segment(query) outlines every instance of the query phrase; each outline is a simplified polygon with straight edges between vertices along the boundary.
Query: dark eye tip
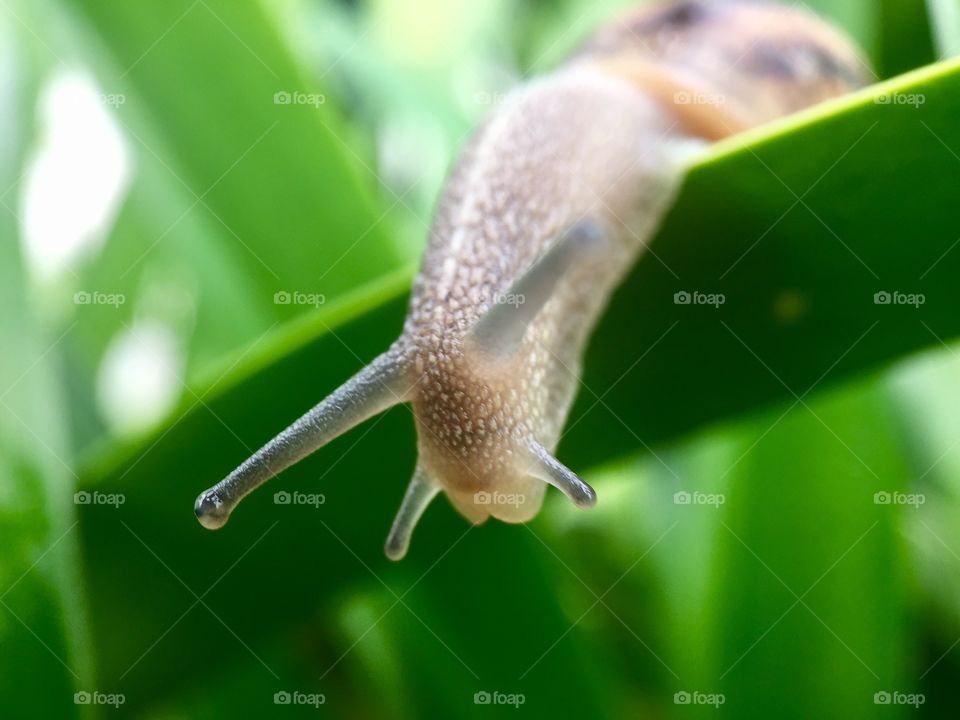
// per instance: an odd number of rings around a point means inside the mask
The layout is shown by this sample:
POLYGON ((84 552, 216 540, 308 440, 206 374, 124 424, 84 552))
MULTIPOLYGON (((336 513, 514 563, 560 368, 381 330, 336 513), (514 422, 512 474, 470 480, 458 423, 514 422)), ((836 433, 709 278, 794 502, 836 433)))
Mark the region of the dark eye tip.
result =
POLYGON ((710 11, 702 2, 698 2, 694 0, 688 0, 674 5, 666 10, 660 20, 661 25, 676 28, 683 28, 700 22, 708 16, 710 11))
POLYGON ((208 529, 214 530, 223 527, 226 523, 229 517, 229 512, 223 507, 218 498, 205 492, 198 497, 195 503, 195 513, 201 525, 208 529))

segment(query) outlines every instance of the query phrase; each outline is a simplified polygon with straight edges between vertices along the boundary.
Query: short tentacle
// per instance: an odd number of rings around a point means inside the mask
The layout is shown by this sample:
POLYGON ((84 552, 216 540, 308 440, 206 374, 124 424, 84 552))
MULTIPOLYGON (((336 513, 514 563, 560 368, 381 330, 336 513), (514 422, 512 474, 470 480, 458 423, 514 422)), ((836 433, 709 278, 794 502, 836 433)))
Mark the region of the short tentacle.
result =
POLYGON ((569 497, 578 507, 585 508, 592 507, 596 501, 596 492, 572 471, 557 460, 549 451, 536 441, 532 441, 529 445, 530 474, 556 487, 569 497))
POLYGON ((385 545, 385 553, 390 560, 400 560, 406 555, 414 528, 427 507, 440 490, 439 486, 430 479, 418 464, 387 538, 385 545))

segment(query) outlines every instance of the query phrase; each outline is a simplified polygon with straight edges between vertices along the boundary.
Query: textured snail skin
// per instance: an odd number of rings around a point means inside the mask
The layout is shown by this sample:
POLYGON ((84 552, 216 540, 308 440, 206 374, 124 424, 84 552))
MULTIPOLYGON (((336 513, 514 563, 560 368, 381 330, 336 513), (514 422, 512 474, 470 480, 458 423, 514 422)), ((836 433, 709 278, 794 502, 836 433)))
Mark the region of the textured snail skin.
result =
POLYGON ((846 92, 867 82, 866 67, 843 36, 806 12, 754 2, 703 2, 657 5, 610 22, 561 68, 512 92, 471 139, 452 172, 440 200, 401 336, 388 350, 197 499, 196 514, 205 528, 221 528, 240 499, 267 480, 365 419, 397 403, 411 402, 418 432, 418 463, 386 544, 387 555, 396 560, 405 554, 413 528, 430 501, 442 490, 464 517, 477 524, 492 516, 507 522, 526 522, 538 512, 548 483, 585 508, 597 501, 593 490, 552 456, 578 385, 584 346, 612 291, 644 250, 678 190, 689 158, 711 142, 846 92))

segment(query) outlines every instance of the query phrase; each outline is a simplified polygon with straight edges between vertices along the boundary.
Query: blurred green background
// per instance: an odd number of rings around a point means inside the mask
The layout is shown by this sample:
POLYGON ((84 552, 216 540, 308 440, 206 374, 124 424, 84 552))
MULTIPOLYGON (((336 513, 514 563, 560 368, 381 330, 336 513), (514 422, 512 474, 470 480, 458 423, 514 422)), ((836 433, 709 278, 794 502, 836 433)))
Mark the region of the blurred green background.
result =
POLYGON ((191 513, 194 497, 387 346, 400 330, 406 296, 445 171, 470 131, 523 78, 551 68, 624 2, 219 0, 0 0, 0 714, 4 717, 481 717, 517 714, 559 717, 955 717, 960 704, 960 380, 956 195, 960 173, 960 69, 949 59, 960 33, 951 4, 916 0, 822 0, 808 4, 855 36, 885 86, 722 146, 697 165, 663 230, 615 300, 588 350, 586 376, 558 455, 596 486, 600 503, 585 514, 551 492, 542 515, 529 525, 469 527, 443 500, 430 507, 402 564, 383 558, 382 543, 414 464, 415 436, 408 410, 398 407, 333 443, 252 496, 222 533, 203 531, 191 513), (675 291, 724 292, 721 309, 676 306, 675 291), (924 294, 922 307, 877 306, 872 296, 886 291, 924 294), (277 504, 274 492, 323 493, 314 504, 277 504), (888 103, 884 92, 924 102, 888 103))

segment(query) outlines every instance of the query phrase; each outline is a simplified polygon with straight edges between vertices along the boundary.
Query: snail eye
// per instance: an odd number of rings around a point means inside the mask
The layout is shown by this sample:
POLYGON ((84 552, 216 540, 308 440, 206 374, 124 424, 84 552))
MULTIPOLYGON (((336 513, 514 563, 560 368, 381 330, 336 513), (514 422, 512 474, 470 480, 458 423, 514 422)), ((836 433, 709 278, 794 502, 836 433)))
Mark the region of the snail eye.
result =
POLYGON ((715 13, 715 9, 708 7, 705 3, 694 0, 689 0, 671 5, 665 9, 649 13, 643 12, 638 14, 634 19, 625 29, 630 36, 639 37, 655 37, 662 33, 671 34, 689 29, 700 24, 715 13))
POLYGON ((796 62, 795 53, 789 52, 783 47, 761 43, 756 46, 750 55, 749 67, 755 74, 788 80, 797 78, 799 68, 796 62))
POLYGON ((659 19, 658 24, 665 28, 676 29, 682 29, 698 23, 704 20, 710 14, 710 9, 701 2, 689 1, 680 3, 667 9, 659 19))
POLYGON ((825 49, 814 43, 804 43, 786 47, 762 43, 756 46, 752 52, 749 67, 756 74, 793 81, 810 82, 835 78, 853 86, 859 86, 863 83, 856 70, 825 49))

